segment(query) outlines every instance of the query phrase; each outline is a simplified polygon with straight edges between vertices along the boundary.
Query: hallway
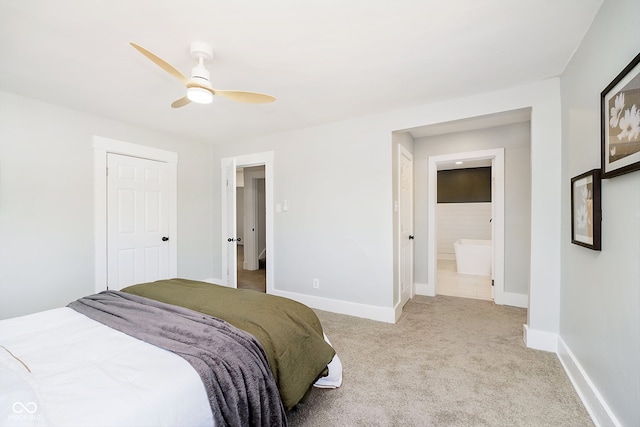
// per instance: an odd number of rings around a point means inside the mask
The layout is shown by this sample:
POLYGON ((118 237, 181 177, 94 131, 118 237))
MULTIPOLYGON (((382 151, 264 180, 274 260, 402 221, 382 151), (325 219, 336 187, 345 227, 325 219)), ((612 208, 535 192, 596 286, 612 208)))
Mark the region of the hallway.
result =
POLYGON ((249 289, 261 292, 266 292, 266 271, 264 262, 260 262, 260 268, 257 270, 245 270, 242 268, 244 260, 244 249, 243 245, 237 245, 237 289, 249 289))

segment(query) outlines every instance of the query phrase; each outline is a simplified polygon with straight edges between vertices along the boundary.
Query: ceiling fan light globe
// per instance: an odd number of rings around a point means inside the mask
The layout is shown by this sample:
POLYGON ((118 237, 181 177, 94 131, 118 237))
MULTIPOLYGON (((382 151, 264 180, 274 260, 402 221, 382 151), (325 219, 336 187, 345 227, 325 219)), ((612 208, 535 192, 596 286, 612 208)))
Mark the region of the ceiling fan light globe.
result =
POLYGON ((205 89, 198 87, 191 87, 187 89, 187 98, 191 101, 197 103, 204 104, 208 104, 212 102, 213 96, 211 92, 205 89))

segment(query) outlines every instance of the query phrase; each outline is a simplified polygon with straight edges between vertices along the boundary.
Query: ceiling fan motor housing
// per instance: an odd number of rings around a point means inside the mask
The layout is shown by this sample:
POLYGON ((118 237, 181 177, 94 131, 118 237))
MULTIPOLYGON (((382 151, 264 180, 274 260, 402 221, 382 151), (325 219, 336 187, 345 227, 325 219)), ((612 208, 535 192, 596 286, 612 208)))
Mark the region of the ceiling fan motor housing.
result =
POLYGON ((210 74, 203 64, 212 60, 213 52, 211 46, 206 43, 198 41, 191 42, 190 53, 192 58, 198 61, 198 64, 192 69, 191 78, 196 83, 206 86, 210 86, 210 74))
POLYGON ((192 69, 191 77, 193 81, 202 85, 210 86, 210 74, 208 70, 203 66, 199 64, 192 69))
POLYGON ((213 55, 213 51, 212 47, 208 44, 203 42, 197 41, 193 41, 190 46, 190 54, 193 59, 198 60, 202 59, 205 62, 211 62, 213 55))

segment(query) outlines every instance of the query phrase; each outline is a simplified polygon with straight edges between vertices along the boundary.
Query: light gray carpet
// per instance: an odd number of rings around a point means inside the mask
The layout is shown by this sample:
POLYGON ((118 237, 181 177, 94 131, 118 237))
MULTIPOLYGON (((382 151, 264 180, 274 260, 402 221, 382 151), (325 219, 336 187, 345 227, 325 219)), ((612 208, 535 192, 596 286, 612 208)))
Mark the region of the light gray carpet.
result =
POLYGON ((316 311, 344 366, 342 387, 333 390, 313 389, 309 397, 288 415, 290 426, 594 426, 555 354, 526 348, 522 336, 523 325, 526 321, 526 309, 499 306, 487 301, 442 296, 428 297, 417 296, 406 305, 399 322, 395 325, 320 311, 316 311))

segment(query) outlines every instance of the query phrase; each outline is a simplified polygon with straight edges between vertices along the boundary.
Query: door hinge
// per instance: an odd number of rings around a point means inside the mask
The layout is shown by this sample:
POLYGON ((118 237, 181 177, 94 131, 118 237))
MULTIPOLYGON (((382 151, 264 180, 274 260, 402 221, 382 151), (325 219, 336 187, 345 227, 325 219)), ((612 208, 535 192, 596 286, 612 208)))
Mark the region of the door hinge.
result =
POLYGON ((491 285, 492 287, 495 286, 494 280, 492 278, 491 285))

